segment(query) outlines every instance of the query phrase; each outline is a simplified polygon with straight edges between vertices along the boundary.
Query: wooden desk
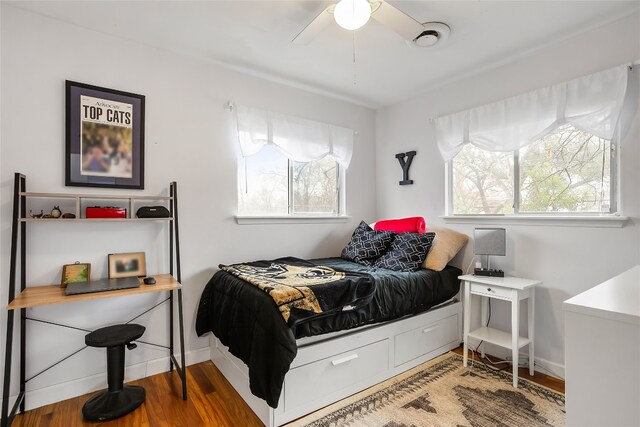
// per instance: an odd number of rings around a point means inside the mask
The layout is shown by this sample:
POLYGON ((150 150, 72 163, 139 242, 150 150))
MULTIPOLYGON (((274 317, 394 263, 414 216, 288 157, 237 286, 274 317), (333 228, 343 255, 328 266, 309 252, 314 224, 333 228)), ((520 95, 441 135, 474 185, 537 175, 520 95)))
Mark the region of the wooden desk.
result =
POLYGON ((156 279, 156 285, 146 285, 142 283, 142 279, 140 279, 141 287, 133 288, 91 293, 71 295, 65 295, 65 289, 58 285, 36 286, 27 288, 16 297, 7 307, 8 310, 12 310, 24 308, 30 308, 40 306, 69 303, 90 300, 113 297, 126 296, 147 293, 177 290, 183 286, 172 276, 168 274, 152 276, 156 279))

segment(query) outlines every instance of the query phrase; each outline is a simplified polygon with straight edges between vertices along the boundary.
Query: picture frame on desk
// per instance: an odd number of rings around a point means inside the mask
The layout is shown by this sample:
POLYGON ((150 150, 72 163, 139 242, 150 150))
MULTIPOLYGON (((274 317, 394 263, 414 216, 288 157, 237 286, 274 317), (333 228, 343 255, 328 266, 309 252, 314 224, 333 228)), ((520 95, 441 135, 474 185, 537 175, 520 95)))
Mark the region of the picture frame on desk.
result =
POLYGON ((61 278, 61 287, 66 288, 68 283, 77 282, 85 282, 91 280, 90 274, 91 268, 91 263, 81 263, 77 262, 72 264, 63 265, 63 268, 61 278))
POLYGON ((115 188, 144 189, 144 146, 145 96, 66 80, 66 125, 65 186, 115 188))
POLYGON ((133 277, 141 277, 146 276, 146 261, 144 252, 136 252, 132 253, 108 254, 108 275, 110 279, 116 278, 133 277))

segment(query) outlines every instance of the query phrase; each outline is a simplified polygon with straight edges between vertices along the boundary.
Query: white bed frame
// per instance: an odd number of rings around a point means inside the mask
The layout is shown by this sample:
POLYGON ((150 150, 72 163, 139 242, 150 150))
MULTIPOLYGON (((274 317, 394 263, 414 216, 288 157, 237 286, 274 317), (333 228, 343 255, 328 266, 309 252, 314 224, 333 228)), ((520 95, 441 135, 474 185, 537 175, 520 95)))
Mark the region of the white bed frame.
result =
POLYGON ((376 325, 372 325, 356 329, 297 340, 298 352, 286 376, 277 409, 270 408, 265 401, 253 395, 249 389, 248 368, 242 361, 231 354, 213 334, 210 339, 211 360, 266 426, 276 427, 386 380, 459 346, 461 341, 462 319, 462 305, 460 301, 454 300, 422 314, 376 325))

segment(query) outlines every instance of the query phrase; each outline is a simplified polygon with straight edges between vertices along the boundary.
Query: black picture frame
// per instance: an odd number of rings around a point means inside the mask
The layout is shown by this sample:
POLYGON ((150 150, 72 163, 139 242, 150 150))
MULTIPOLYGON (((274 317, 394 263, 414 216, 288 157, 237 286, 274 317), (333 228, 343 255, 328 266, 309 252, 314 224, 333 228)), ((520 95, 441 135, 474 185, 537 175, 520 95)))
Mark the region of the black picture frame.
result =
POLYGON ((65 186, 134 189, 144 189, 144 136, 145 114, 145 96, 66 80, 66 141, 65 164, 65 186))

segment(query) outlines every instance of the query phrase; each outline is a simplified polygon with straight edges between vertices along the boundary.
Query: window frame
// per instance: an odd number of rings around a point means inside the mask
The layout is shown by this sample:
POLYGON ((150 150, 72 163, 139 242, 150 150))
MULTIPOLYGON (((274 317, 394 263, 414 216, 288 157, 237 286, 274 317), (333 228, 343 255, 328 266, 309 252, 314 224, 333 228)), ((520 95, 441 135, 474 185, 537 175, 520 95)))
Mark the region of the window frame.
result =
POLYGON ((453 212, 453 158, 445 162, 445 212, 444 219, 452 221, 458 218, 490 219, 497 218, 508 218, 515 219, 519 218, 530 220, 537 218, 544 219, 599 218, 612 217, 626 220, 621 211, 622 207, 620 200, 619 135, 617 128, 610 142, 610 186, 611 190, 609 212, 564 212, 560 213, 550 212, 520 212, 520 203, 521 199, 520 188, 520 166, 519 149, 512 152, 514 169, 513 174, 513 206, 514 212, 509 214, 457 214, 453 212))
MULTIPOLYGON (((342 199, 341 190, 343 186, 343 167, 334 159, 336 166, 336 193, 337 197, 336 204, 336 213, 299 213, 293 212, 294 208, 294 188, 293 175, 294 161, 288 158, 287 157, 288 165, 288 197, 287 216, 327 216, 331 217, 335 216, 339 216, 343 214, 342 207, 345 203, 342 199)), ((319 161, 324 159, 324 158, 317 161, 319 161)))
MULTIPOLYGON (((241 225, 264 224, 284 224, 304 222, 307 223, 325 223, 346 222, 351 218, 346 213, 346 169, 338 162, 334 160, 336 164, 336 190, 337 194, 336 207, 336 213, 293 213, 294 190, 293 175, 293 167, 294 161, 287 157, 287 214, 243 214, 238 211, 239 205, 239 198, 236 199, 236 215, 234 215, 237 223, 241 225)), ((237 164, 237 169, 241 167, 246 167, 246 163, 241 165, 244 160, 239 154, 237 164)), ((236 182, 236 191, 240 191, 240 182, 236 182)))

